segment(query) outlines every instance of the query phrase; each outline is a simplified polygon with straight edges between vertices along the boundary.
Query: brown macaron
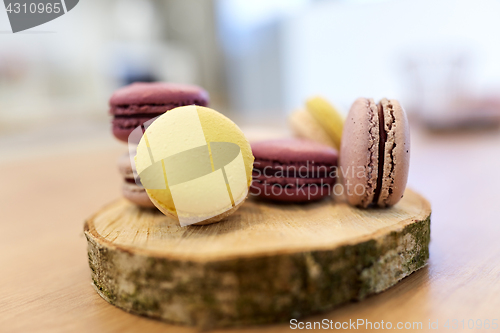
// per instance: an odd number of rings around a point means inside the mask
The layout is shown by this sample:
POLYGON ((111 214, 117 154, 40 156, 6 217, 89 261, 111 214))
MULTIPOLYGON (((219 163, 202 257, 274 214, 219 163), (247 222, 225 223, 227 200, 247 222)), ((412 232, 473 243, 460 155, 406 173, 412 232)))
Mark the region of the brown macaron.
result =
POLYGON ((359 98, 352 105, 344 125, 339 162, 340 172, 343 176, 344 192, 350 204, 366 208, 370 206, 386 207, 394 205, 402 198, 405 190, 408 176, 410 151, 410 137, 408 121, 404 110, 396 99, 382 99, 377 105, 373 99, 359 98))

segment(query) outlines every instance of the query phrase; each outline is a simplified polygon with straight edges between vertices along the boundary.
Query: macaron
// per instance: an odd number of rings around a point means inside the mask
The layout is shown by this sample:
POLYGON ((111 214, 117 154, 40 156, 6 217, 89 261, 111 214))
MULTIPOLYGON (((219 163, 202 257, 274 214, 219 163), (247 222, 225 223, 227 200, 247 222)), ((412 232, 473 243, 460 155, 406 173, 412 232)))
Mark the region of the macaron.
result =
POLYGON ((122 195, 127 199, 133 203, 139 206, 144 207, 155 207, 149 198, 143 186, 137 185, 135 181, 129 153, 127 153, 118 158, 118 167, 119 171, 123 178, 122 189, 122 195))
POLYGON ((110 109, 109 113, 113 116, 112 125, 112 130, 115 137, 121 141, 128 142, 128 137, 133 130, 145 122, 179 106, 193 105, 207 106, 209 101, 209 97, 207 92, 198 86, 163 82, 145 83, 139 82, 126 86, 115 91, 109 101, 110 109))
POLYGON ((319 96, 307 99, 306 104, 306 108, 293 113, 289 118, 289 122, 292 130, 297 137, 311 140, 328 145, 338 150, 340 147, 344 118, 337 108, 332 105, 325 99, 319 96))
POLYGON ((335 147, 335 143, 332 139, 324 129, 308 111, 304 109, 299 110, 295 111, 289 116, 289 123, 292 130, 294 134, 297 138, 308 139, 331 147, 335 147))
POLYGON ((279 139, 252 143, 252 151, 255 158, 253 169, 253 181, 250 192, 253 195, 270 200, 295 203, 319 200, 332 194, 337 174, 338 151, 330 147, 313 141, 301 139, 279 139))
POLYGON ((229 119, 217 111, 199 106, 191 105, 176 108, 165 113, 150 124, 145 123, 145 131, 138 145, 135 160, 136 169, 147 194, 155 206, 164 214, 178 219, 181 226, 210 224, 221 220, 230 215, 240 207, 247 197, 252 180, 252 168, 254 159, 250 145, 239 127, 229 119))
POLYGON ((386 207, 394 205, 403 197, 408 177, 410 153, 410 137, 408 121, 405 111, 397 100, 384 98, 377 105, 373 99, 359 98, 353 104, 348 114, 344 127, 342 139, 339 164, 343 178, 344 192, 350 204, 366 208, 370 206, 386 207))

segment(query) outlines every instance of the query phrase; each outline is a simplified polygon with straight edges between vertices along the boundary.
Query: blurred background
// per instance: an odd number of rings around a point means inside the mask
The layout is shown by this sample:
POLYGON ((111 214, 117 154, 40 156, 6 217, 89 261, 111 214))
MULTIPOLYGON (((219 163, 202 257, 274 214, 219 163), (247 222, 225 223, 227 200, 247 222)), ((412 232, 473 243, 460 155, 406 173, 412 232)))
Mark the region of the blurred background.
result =
POLYGON ((286 115, 303 106, 305 98, 318 94, 323 95, 346 113, 351 103, 359 96, 399 98, 415 124, 434 131, 490 129, 498 124, 500 117, 500 46, 495 33, 500 31, 500 0, 239 0, 109 0, 104 1, 80 1, 77 9, 51 22, 17 34, 11 34, 6 11, 0 11, 0 159, 78 144, 115 144, 109 132, 108 98, 116 88, 135 81, 169 81, 199 84, 210 92, 212 107, 229 116, 242 126, 260 126, 286 130, 286 115))

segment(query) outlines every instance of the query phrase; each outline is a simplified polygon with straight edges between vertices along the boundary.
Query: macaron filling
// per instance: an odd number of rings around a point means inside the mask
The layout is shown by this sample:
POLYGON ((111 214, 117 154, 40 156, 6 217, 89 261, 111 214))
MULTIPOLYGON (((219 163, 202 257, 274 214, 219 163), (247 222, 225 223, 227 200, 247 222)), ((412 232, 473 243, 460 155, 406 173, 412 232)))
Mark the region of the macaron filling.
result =
POLYGON ((137 184, 134 178, 124 178, 124 180, 126 183, 133 184, 137 184))
POLYGON ((177 107, 188 105, 200 105, 202 106, 207 104, 206 101, 194 99, 190 100, 187 100, 183 102, 171 103, 155 103, 133 104, 112 105, 110 111, 112 115, 118 116, 133 115, 137 116, 142 114, 143 116, 146 115, 150 117, 154 114, 158 115, 162 114, 167 111, 177 107))
POLYGON ((379 123, 379 150, 378 154, 379 158, 378 164, 377 183, 373 200, 373 204, 377 203, 380 197, 382 185, 384 167, 385 145, 387 138, 387 134, 384 127, 384 116, 383 107, 380 102, 377 106, 378 111, 379 123))

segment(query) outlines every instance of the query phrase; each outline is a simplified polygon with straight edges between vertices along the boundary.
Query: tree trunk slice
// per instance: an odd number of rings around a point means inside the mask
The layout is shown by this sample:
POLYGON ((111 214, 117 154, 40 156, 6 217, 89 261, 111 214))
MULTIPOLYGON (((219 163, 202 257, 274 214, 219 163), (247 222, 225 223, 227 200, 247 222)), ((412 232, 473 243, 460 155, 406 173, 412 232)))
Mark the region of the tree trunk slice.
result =
POLYGON ((223 221, 212 225, 180 227, 177 222, 152 209, 141 209, 123 199, 111 203, 86 221, 85 234, 88 241, 88 256, 94 288, 106 301, 129 312, 161 319, 168 322, 207 328, 280 322, 327 310, 344 302, 362 299, 368 295, 383 291, 426 264, 429 254, 428 247, 430 239, 430 206, 426 199, 408 189, 403 199, 393 208, 363 210, 351 207, 345 203, 329 200, 303 205, 274 204, 253 199, 247 200, 238 211, 223 221))

